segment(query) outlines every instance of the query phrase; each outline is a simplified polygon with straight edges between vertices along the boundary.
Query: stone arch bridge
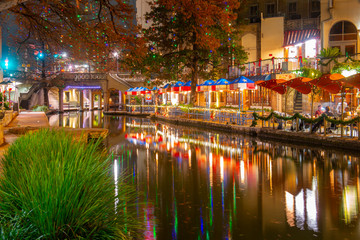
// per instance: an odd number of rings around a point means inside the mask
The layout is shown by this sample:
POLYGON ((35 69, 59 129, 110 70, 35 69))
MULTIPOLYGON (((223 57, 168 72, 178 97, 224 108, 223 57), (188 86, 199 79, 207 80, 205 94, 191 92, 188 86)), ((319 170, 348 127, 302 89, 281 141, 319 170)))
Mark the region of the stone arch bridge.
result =
POLYGON ((26 109, 31 108, 35 99, 44 98, 47 94, 51 108, 56 109, 60 111, 64 111, 64 99, 68 98, 67 91, 71 91, 71 95, 76 95, 77 107, 80 110, 88 109, 91 110, 95 108, 95 97, 97 100, 97 108, 104 108, 105 111, 108 111, 110 107, 121 107, 125 102, 125 97, 124 93, 127 89, 144 85, 145 78, 140 75, 133 76, 128 73, 70 73, 66 72, 64 73, 54 74, 43 79, 39 78, 38 74, 16 71, 6 71, 4 74, 4 78, 8 78, 13 81, 29 86, 28 91, 20 93, 20 106, 26 109))

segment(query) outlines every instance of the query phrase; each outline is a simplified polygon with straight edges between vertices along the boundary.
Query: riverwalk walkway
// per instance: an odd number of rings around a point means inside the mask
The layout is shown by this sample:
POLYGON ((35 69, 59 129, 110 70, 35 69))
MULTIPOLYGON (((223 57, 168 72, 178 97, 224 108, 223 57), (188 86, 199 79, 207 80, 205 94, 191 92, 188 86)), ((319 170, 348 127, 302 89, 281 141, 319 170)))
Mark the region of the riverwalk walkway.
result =
POLYGON ((293 145, 310 146, 324 148, 332 148, 355 151, 359 151, 360 147, 360 142, 358 138, 331 136, 330 134, 326 136, 320 134, 305 132, 287 131, 281 130, 271 127, 251 127, 247 124, 243 125, 230 124, 225 122, 211 122, 207 121, 175 117, 168 117, 157 115, 151 115, 152 120, 161 121, 177 125, 200 129, 207 129, 232 134, 240 134, 252 136, 264 140, 270 140, 274 141, 295 144, 293 145))

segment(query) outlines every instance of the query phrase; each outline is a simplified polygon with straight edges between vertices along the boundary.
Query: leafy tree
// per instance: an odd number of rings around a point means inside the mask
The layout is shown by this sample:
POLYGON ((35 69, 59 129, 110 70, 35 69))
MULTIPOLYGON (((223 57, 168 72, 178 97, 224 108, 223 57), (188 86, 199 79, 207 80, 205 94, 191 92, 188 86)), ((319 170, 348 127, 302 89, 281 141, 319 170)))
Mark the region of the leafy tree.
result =
POLYGON ((151 24, 150 28, 144 30, 144 34, 148 42, 148 51, 146 55, 143 55, 140 61, 143 65, 142 70, 151 74, 152 70, 160 76, 168 79, 191 78, 191 99, 192 103, 196 103, 196 85, 199 77, 208 77, 221 74, 226 70, 229 65, 241 63, 247 57, 238 42, 234 37, 236 33, 232 24, 233 24, 237 17, 234 10, 240 7, 239 1, 235 0, 222 1, 220 0, 160 0, 150 3, 152 9, 145 17, 151 24))
MULTIPOLYGON (((61 52, 66 52, 71 56, 78 60, 91 61, 94 68, 98 71, 105 71, 114 66, 114 61, 111 53, 115 50, 126 49, 128 44, 133 43, 136 38, 138 30, 133 23, 133 10, 131 5, 125 0, 116 0, 112 1, 102 0, 72 0, 68 1, 64 0, 42 1, 31 0, 27 1, 21 1, 16 5, 1 13, 1 19, 5 29, 11 25, 12 30, 17 25, 16 31, 13 34, 10 28, 11 39, 10 44, 17 49, 17 51, 21 57, 27 57, 29 61, 33 61, 40 56, 34 57, 34 51, 42 54, 40 65, 44 62, 51 68, 50 63, 57 63, 61 52)), ((42 66, 42 78, 47 67, 42 66)))

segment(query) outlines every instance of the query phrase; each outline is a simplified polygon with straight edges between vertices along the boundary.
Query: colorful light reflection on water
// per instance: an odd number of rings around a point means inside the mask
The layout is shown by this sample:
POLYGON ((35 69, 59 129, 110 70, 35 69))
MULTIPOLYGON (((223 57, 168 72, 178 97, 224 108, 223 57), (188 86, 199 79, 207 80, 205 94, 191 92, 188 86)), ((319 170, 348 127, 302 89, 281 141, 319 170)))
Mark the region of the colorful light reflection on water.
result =
MULTIPOLYGON (((358 156, 332 150, 306 149, 239 136, 194 130, 189 128, 172 127, 165 124, 154 123, 147 119, 142 119, 119 117, 109 117, 105 122, 110 130, 110 135, 106 141, 108 145, 114 153, 117 171, 127 170, 132 173, 132 180, 145 195, 139 202, 146 202, 137 210, 145 224, 144 239, 150 239, 360 239, 359 212, 360 188, 358 156)), ((114 174, 115 182, 118 175, 114 174)))

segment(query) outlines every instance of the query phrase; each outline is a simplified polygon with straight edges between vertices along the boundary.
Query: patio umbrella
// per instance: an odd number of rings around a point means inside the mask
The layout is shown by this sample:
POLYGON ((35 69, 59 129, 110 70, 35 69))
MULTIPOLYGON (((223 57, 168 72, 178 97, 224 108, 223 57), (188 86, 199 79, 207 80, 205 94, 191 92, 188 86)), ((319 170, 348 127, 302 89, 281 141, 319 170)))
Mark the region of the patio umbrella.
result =
POLYGON ((309 94, 311 91, 311 85, 309 82, 305 82, 302 80, 309 80, 308 78, 300 77, 299 77, 287 81, 283 83, 281 83, 282 85, 290 87, 294 89, 303 94, 309 94))
MULTIPOLYGON (((132 95, 133 88, 129 88, 129 89, 125 91, 125 95, 132 95)), ((0 82, 0 84, 1 84, 1 83, 0 82)))
MULTIPOLYGON (((360 73, 353 75, 345 78, 344 76, 340 81, 341 81, 346 84, 349 85, 350 85, 359 89, 360 89, 360 73)), ((343 75, 338 74, 341 76, 343 75)))
POLYGON ((200 86, 202 91, 208 91, 212 90, 215 91, 216 89, 215 81, 214 81, 210 79, 211 80, 207 80, 202 84, 200 86))
POLYGON ((180 87, 180 91, 191 91, 191 81, 186 82, 183 86, 180 87))
POLYGON ((161 94, 166 93, 166 92, 171 86, 169 83, 165 85, 159 89, 159 93, 161 94))
POLYGON ((228 90, 230 82, 230 81, 227 80, 223 78, 218 79, 215 83, 216 87, 216 90, 228 90))
POLYGON ((331 74, 326 74, 316 79, 303 79, 303 82, 308 83, 309 83, 325 90, 333 94, 336 94, 340 92, 342 88, 342 84, 340 80, 333 80, 329 77, 331 77, 331 74))
POLYGON ((140 87, 137 91, 142 95, 147 94, 145 93, 150 93, 150 90, 149 89, 144 87, 140 87))
POLYGON ((171 86, 171 91, 174 92, 179 92, 180 91, 180 87, 184 85, 186 83, 179 81, 177 82, 171 86))
POLYGON ((237 78, 231 82, 230 83, 230 90, 234 90, 238 89, 245 90, 245 89, 250 90, 254 90, 255 88, 255 82, 243 76, 237 78))
POLYGON ((239 111, 242 110, 242 106, 241 102, 245 102, 244 101, 242 93, 242 90, 254 90, 255 88, 255 82, 243 76, 237 78, 230 83, 230 90, 238 90, 238 101, 239 111), (242 100, 242 101, 239 100, 243 99, 242 100))
POLYGON ((280 79, 270 79, 272 80, 260 81, 256 82, 256 85, 267 88, 276 92, 282 95, 286 93, 286 86, 280 85, 285 82, 286 82, 286 80, 280 79))

